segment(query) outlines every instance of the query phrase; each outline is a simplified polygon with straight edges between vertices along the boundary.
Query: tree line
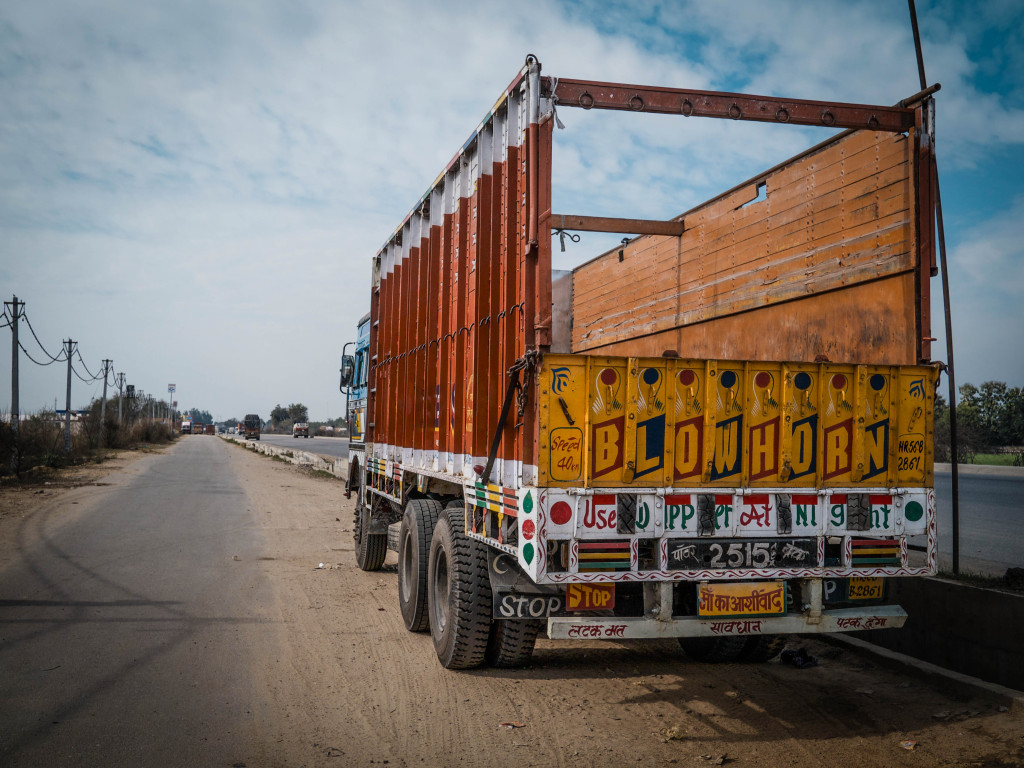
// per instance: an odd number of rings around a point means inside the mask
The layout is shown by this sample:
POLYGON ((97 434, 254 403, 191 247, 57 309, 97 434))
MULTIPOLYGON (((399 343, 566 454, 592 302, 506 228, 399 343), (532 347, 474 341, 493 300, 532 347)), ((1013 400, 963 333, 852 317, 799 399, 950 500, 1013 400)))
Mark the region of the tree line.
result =
MULTIPOLYGON (((986 452, 1005 447, 1024 447, 1024 387, 1009 387, 1004 382, 988 381, 979 387, 972 384, 963 384, 958 388, 957 419, 957 434, 961 457, 986 452)), ((947 400, 938 393, 935 399, 935 451, 936 461, 948 461, 951 455, 950 446, 950 413, 947 400)))

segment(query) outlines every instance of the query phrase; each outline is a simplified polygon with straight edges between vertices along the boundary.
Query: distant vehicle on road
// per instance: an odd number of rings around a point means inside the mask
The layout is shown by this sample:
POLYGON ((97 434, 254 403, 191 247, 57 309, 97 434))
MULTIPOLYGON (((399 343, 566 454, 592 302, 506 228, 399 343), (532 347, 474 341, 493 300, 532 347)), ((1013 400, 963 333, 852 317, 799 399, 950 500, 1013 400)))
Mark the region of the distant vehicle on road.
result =
POLYGON ((192 434, 192 424, 191 420, 183 420, 181 426, 181 434, 192 434))
POLYGON ((244 436, 246 440, 251 439, 260 440, 261 420, 257 414, 246 414, 244 421, 244 436))
POLYGON ((216 425, 212 424, 206 424, 204 430, 207 435, 216 435, 216 425))
POLYGON ((292 434, 293 438, 303 437, 308 438, 310 437, 308 423, 304 422, 298 422, 293 425, 292 434))

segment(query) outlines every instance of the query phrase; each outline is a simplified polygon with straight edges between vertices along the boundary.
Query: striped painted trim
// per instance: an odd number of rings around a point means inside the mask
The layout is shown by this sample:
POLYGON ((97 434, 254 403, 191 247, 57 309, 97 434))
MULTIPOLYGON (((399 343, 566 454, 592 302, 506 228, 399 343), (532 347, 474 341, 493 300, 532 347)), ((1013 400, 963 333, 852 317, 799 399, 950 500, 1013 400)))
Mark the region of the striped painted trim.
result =
POLYGON ((516 490, 491 484, 476 483, 471 487, 467 488, 467 495, 470 502, 475 506, 484 508, 490 511, 517 517, 519 510, 516 490))

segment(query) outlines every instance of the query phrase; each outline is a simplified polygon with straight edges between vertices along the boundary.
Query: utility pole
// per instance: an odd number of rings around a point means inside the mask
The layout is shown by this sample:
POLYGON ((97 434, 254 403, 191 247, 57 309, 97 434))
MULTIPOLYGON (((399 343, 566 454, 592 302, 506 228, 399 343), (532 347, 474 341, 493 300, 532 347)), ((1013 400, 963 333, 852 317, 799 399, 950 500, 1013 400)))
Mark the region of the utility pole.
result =
POLYGON ((67 359, 67 377, 66 400, 65 429, 65 453, 70 454, 71 443, 70 438, 71 395, 72 363, 72 356, 76 342, 70 338, 65 340, 65 348, 67 359))
POLYGON ((24 306, 24 302, 19 302, 15 294, 10 302, 4 302, 5 308, 10 305, 12 318, 11 322, 12 334, 12 400, 11 425, 14 439, 11 463, 12 472, 17 474, 19 462, 18 442, 20 423, 19 400, 19 350, 18 327, 21 310, 24 306))
POLYGON ((103 359, 103 392, 101 404, 101 411, 99 437, 99 446, 102 450, 104 446, 105 413, 107 397, 108 375, 112 360, 108 359, 103 359))
POLYGON ((122 393, 124 385, 125 373, 122 372, 115 375, 115 379, 118 389, 118 425, 121 426, 122 422, 122 406, 123 398, 122 393))

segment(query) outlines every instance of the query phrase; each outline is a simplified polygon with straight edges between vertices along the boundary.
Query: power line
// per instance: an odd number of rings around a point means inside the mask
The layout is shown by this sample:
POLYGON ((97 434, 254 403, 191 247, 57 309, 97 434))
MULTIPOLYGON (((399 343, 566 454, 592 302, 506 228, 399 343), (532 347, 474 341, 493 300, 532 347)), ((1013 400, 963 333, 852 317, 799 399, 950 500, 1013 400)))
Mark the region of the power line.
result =
POLYGON ((75 376, 81 381, 85 384, 90 384, 98 380, 95 378, 87 379, 82 377, 74 367, 73 362, 70 367, 75 376))
POLYGON ((76 354, 79 360, 86 372, 90 377, 92 381, 98 381, 101 377, 97 375, 92 374, 88 368, 77 347, 76 348, 76 354))
POLYGON ((62 362, 65 360, 57 359, 52 359, 48 362, 42 363, 34 359, 28 352, 25 348, 23 344, 19 340, 18 345, 21 350, 29 360, 37 365, 42 366, 47 366, 52 364, 56 362, 62 362))
POLYGON ((37 343, 46 356, 50 358, 52 362, 59 362, 68 358, 61 358, 55 357, 47 351, 39 339, 26 313, 24 313, 20 316, 24 318, 37 343))

